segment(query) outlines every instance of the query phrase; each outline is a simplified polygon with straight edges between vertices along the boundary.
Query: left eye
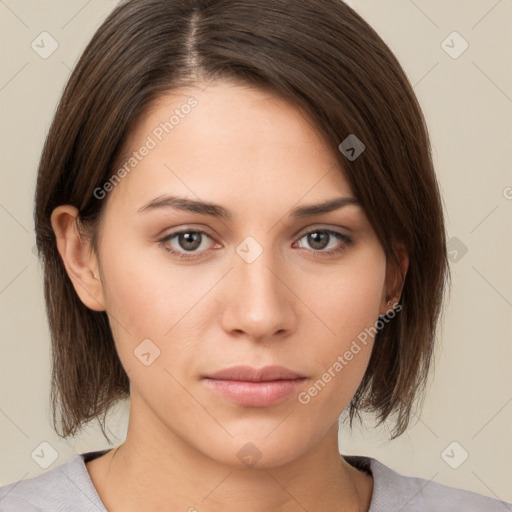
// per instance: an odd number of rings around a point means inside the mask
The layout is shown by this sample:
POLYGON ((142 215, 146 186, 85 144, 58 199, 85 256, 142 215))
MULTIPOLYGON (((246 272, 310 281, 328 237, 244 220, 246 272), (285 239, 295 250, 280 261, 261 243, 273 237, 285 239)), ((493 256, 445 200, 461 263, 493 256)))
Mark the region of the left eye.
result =
POLYGON ((304 239, 306 239, 308 245, 316 251, 329 252, 335 252, 344 248, 344 246, 351 243, 350 237, 338 232, 330 230, 316 230, 305 234, 300 238, 299 242, 304 239), (339 248, 336 248, 336 243, 341 241, 343 242, 339 248))

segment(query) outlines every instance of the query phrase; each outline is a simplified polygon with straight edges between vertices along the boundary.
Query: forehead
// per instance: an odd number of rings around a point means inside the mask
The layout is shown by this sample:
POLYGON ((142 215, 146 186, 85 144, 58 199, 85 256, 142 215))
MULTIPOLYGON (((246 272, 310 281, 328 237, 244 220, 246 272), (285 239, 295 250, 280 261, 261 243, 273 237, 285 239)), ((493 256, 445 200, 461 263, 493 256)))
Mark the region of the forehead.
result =
POLYGON ((113 201, 129 201, 133 211, 153 196, 169 193, 213 199, 217 202, 239 202, 241 207, 248 206, 251 198, 260 198, 260 208, 267 202, 296 204, 304 197, 308 202, 333 196, 337 192, 349 196, 352 192, 344 176, 335 152, 319 134, 319 130, 294 106, 270 92, 226 82, 217 82, 207 85, 175 89, 159 97, 134 126, 125 143, 116 170, 124 168, 123 177, 111 193, 113 201))

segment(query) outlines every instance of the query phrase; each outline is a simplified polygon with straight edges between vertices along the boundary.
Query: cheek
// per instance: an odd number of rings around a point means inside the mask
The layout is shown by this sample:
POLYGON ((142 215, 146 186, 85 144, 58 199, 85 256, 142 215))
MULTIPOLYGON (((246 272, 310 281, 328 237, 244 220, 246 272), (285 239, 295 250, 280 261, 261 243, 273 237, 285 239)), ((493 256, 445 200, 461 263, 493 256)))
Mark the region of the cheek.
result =
POLYGON ((159 355, 153 366, 163 366, 174 369, 181 366, 189 367, 190 359, 197 355, 197 345, 203 338, 201 334, 207 321, 210 293, 219 279, 219 270, 215 271, 189 266, 179 266, 169 261, 164 250, 157 247, 135 249, 125 242, 124 248, 120 242, 128 240, 128 235, 117 237, 117 242, 113 237, 113 243, 104 247, 102 262, 102 272, 105 277, 104 292, 111 327, 119 355, 127 372, 142 365, 133 356, 138 352, 140 343, 146 343, 150 352, 154 350, 159 355), (151 340, 152 344, 143 340, 151 340))
POLYGON ((124 322, 127 331, 133 331, 145 336, 153 335, 161 338, 190 308, 190 302, 197 301, 204 287, 199 279, 195 278, 191 267, 180 266, 173 264, 163 248, 159 247, 157 242, 150 246, 148 242, 144 244, 128 231, 123 233, 119 230, 116 236, 110 238, 103 248, 102 266, 105 277, 104 292, 109 314, 124 322), (194 286, 190 284, 194 279, 194 286))
POLYGON ((355 252, 337 265, 330 266, 327 270, 305 280, 301 286, 301 297, 307 298, 306 303, 311 306, 312 311, 325 325, 321 332, 333 342, 328 344, 337 349, 341 349, 366 328, 375 324, 378 318, 385 278, 386 262, 384 254, 378 245, 374 244, 367 247, 363 250, 355 252))
POLYGON ((308 323, 311 327, 306 327, 308 338, 317 340, 314 350, 309 352, 309 359, 314 362, 319 371, 315 381, 304 397, 303 404, 328 414, 333 414, 333 419, 347 405, 358 387, 367 367, 373 346, 376 323, 378 319, 383 287, 385 282, 385 258, 378 246, 337 267, 334 267, 330 276, 317 276, 314 287, 308 279, 309 284, 302 289, 301 295, 308 298, 308 304, 314 305, 313 312, 321 320, 308 323))

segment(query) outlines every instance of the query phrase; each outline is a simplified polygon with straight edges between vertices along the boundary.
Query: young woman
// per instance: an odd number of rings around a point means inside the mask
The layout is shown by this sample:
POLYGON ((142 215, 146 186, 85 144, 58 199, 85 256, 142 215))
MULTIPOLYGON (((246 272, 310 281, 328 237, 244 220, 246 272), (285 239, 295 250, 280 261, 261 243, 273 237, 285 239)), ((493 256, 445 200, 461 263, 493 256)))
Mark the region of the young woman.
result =
POLYGON ((339 0, 133 0, 120 4, 97 31, 69 80, 48 136, 39 167, 35 212, 38 251, 44 266, 45 294, 53 347, 52 396, 55 428, 63 438, 76 434, 89 421, 103 417, 117 401, 130 397, 130 413, 127 440, 114 449, 85 453, 39 476, 1 487, 0 505, 4 511, 251 511, 503 511, 507 505, 482 495, 399 474, 372 457, 339 455, 337 418, 348 408, 350 423, 364 411, 375 412, 380 422, 395 418, 394 439, 406 430, 414 399, 422 393, 433 352, 435 333, 448 275, 443 214, 422 112, 402 69, 383 41, 355 12, 339 0))

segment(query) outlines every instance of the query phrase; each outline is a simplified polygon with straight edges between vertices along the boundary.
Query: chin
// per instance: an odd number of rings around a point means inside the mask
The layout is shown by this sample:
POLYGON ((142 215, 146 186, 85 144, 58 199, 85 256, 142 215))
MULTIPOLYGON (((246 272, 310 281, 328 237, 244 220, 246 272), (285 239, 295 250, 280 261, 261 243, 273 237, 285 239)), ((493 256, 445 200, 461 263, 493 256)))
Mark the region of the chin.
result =
POLYGON ((270 469, 288 464, 303 454, 314 444, 309 436, 302 434, 295 437, 287 436, 284 429, 280 434, 274 433, 269 436, 267 431, 260 436, 241 436, 230 439, 223 443, 215 443, 212 451, 212 444, 206 449, 205 454, 220 463, 232 466, 238 469, 250 468, 261 469, 270 469))

